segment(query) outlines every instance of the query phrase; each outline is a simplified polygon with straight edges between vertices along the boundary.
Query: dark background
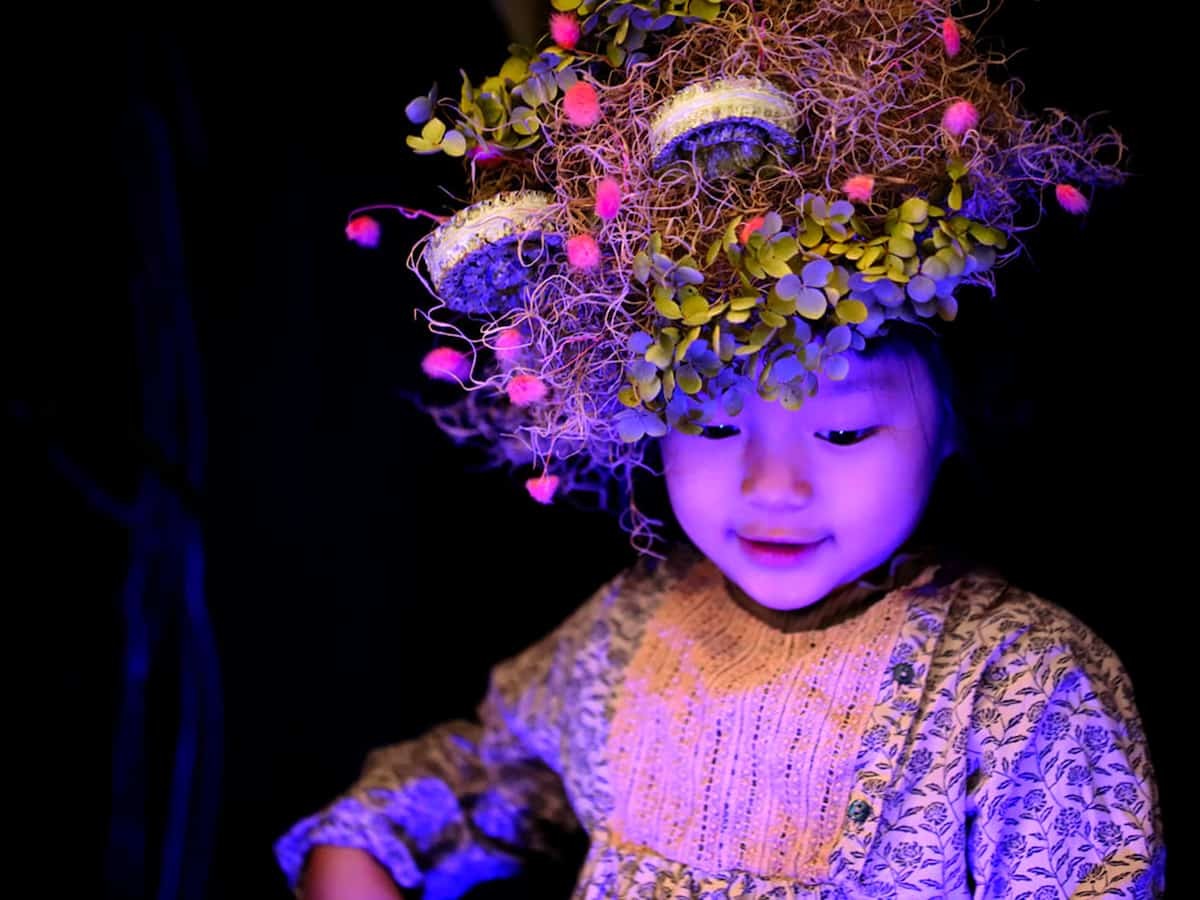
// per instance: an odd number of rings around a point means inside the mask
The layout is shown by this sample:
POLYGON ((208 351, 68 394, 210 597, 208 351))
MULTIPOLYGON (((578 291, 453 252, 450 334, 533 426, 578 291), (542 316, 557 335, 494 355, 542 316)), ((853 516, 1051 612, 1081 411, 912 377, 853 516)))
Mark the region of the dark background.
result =
MULTIPOLYGON (((614 520, 559 505, 543 508, 527 499, 519 477, 471 472, 478 454, 455 446, 399 397, 401 390, 429 389, 417 365, 433 340, 412 310, 428 300, 404 260, 428 224, 382 215, 383 241, 376 252, 347 243, 342 232, 350 209, 379 201, 450 212, 466 186, 458 162, 409 152, 403 106, 437 80, 444 93, 457 92, 459 66, 478 80, 502 63, 508 37, 491 5, 479 1, 312 13, 285 22, 193 21, 173 29, 124 26, 102 41, 80 27, 22 75, 40 89, 18 101, 36 177, 12 176, 32 249, 15 263, 36 279, 11 297, 7 415, 14 429, 7 485, 21 540, 13 548, 20 609, 34 620, 12 630, 12 657, 37 648, 18 691, 37 715, 26 745, 39 776, 23 778, 36 814, 68 839, 39 842, 56 863, 51 881, 66 896, 108 876, 110 894, 128 896, 138 879, 156 896, 183 697, 202 697, 191 814, 217 826, 209 865, 203 824, 187 832, 182 897, 287 896, 270 845, 291 822, 323 805, 354 777, 368 748, 414 736, 440 720, 471 714, 492 665, 539 638, 635 555, 614 520), (146 638, 144 731, 121 732, 131 565, 150 560, 142 611, 146 638), (152 483, 158 542, 135 553, 133 532, 118 521, 152 483), (183 608, 198 595, 212 622, 207 657, 183 608), (140 809, 123 832, 129 852, 112 851, 110 811, 140 809), (130 879, 131 861, 144 855, 144 871, 130 879)), ((994 496, 983 511, 996 558, 1018 580, 1078 614, 1118 651, 1136 684, 1170 827, 1178 775, 1167 698, 1177 657, 1166 651, 1163 623, 1195 596, 1180 573, 1189 560, 1165 539, 1180 517, 1176 463, 1165 454, 1192 427, 1170 393, 1189 365, 1164 308, 1189 292, 1161 282, 1145 258, 1164 238, 1157 204, 1165 165, 1151 150, 1158 82, 1147 14, 1093 18, 1091 4, 1011 2, 987 32, 1003 35, 1030 107, 1059 106, 1077 115, 1104 110, 1130 146, 1128 186, 1097 195, 1091 217, 1073 220, 1051 209, 1032 247, 1034 258, 1003 270, 998 283, 1020 336, 1021 386, 1034 404, 1034 423, 990 459, 994 496)))

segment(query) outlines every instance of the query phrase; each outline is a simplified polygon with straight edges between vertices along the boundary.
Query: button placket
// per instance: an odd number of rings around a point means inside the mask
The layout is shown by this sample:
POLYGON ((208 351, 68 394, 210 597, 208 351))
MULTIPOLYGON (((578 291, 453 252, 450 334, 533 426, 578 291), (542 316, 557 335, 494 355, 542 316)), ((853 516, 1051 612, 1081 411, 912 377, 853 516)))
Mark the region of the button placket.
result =
POLYGON ((844 835, 866 860, 887 812, 885 801, 887 791, 900 774, 888 752, 889 745, 896 746, 911 731, 931 659, 940 634, 940 629, 924 627, 920 624, 931 619, 940 622, 944 617, 951 598, 947 592, 935 590, 921 592, 909 591, 912 602, 908 612, 908 620, 896 646, 907 640, 912 649, 907 661, 892 664, 886 671, 889 683, 880 699, 881 709, 893 708, 888 716, 875 720, 879 724, 887 724, 889 739, 859 761, 857 778, 846 813, 844 835), (867 780, 885 776, 887 784, 878 786, 882 790, 868 789, 867 780))

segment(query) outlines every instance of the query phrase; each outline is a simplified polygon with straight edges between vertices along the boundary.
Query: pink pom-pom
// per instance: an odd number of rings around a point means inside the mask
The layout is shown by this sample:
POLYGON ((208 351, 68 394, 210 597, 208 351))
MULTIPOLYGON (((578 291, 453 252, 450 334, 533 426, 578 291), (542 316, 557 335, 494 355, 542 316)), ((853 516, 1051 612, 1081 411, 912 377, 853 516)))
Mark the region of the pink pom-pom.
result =
POLYGON ((599 265, 600 259, 600 249, 594 238, 589 234, 579 234, 567 240, 566 245, 568 260, 572 266, 582 269, 592 269, 599 265))
POLYGON ((870 175, 857 175, 847 179, 843 186, 843 190, 851 201, 864 203, 870 200, 874 186, 874 177, 870 175))
POLYGON ((943 125, 950 134, 958 136, 973 128, 978 124, 979 118, 978 111, 972 103, 965 100, 961 100, 954 103, 946 109, 943 119, 943 125))
POLYGON ((942 24, 942 36, 947 55, 953 57, 959 53, 961 46, 960 32, 956 21, 951 17, 946 17, 942 24))
POLYGON ((1058 184, 1055 189, 1056 198, 1061 207, 1068 212, 1074 214, 1082 214, 1088 210, 1088 200, 1078 189, 1073 186, 1065 184, 1058 184))
POLYGON ((568 13, 556 13, 550 17, 550 32, 553 40, 558 46, 568 50, 575 48, 581 34, 578 20, 575 16, 568 13))
POLYGON ((582 127, 594 125, 600 118, 600 110, 598 96, 593 86, 584 81, 578 81, 566 91, 564 98, 564 110, 568 119, 572 124, 582 127))
POLYGON ((493 168, 499 165, 505 158, 503 153, 498 149, 489 145, 483 144, 473 146, 467 150, 467 158, 483 168, 493 168))
POLYGON ((549 475, 543 475, 538 477, 526 480, 525 485, 527 490, 531 497, 540 503, 547 504, 551 502, 559 483, 559 476, 549 475))
POLYGON ((596 214, 603 219, 613 219, 617 214, 620 208, 622 190, 621 185, 615 178, 605 177, 599 182, 596 192, 596 214))
POLYGON ((506 388, 508 396, 511 402, 519 406, 525 406, 543 399, 547 393, 547 389, 545 385, 536 375, 521 374, 516 376, 510 380, 506 388))
POLYGON ((347 238, 364 247, 376 247, 379 242, 381 229, 378 223, 372 218, 368 216, 360 216, 351 220, 347 225, 345 231, 347 238))
POLYGON ((466 356, 458 350, 447 347, 443 347, 432 350, 422 360, 422 368, 428 377, 441 380, 460 382, 466 380, 470 371, 470 362, 466 356))
POLYGON ((525 342, 521 331, 517 328, 509 328, 501 331, 497 338, 495 348, 496 355, 501 361, 509 362, 515 359, 519 354, 520 347, 525 342))
POLYGON ((739 234, 740 243, 744 245, 747 244, 749 239, 754 232, 765 223, 765 216, 755 216, 743 224, 739 234))

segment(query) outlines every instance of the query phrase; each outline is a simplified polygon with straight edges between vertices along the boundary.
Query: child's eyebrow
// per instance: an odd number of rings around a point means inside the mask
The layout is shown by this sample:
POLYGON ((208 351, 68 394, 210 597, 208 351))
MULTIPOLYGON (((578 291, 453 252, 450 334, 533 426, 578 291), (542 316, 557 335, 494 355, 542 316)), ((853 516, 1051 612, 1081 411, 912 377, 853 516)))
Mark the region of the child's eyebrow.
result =
POLYGON ((894 378, 883 375, 874 375, 874 376, 844 381, 829 381, 823 388, 827 395, 838 396, 843 396, 862 393, 881 392, 889 392, 895 389, 896 385, 894 378))

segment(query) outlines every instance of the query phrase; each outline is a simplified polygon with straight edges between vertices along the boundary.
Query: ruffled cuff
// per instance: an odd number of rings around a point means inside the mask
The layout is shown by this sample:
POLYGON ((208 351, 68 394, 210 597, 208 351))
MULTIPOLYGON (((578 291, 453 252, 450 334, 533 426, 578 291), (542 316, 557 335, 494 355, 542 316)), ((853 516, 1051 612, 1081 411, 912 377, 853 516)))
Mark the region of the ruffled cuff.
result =
POLYGON ((421 884, 422 876, 407 845, 398 835, 396 825, 380 812, 367 808, 357 800, 346 798, 338 801, 322 812, 298 821, 275 845, 274 850, 278 862, 287 877, 291 889, 296 890, 309 852, 318 844, 361 849, 369 853, 386 868, 395 882, 402 888, 411 888, 421 884))

